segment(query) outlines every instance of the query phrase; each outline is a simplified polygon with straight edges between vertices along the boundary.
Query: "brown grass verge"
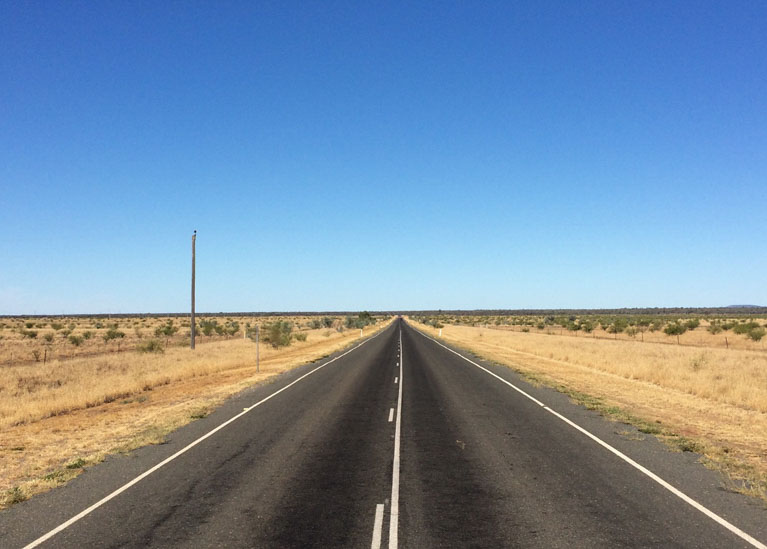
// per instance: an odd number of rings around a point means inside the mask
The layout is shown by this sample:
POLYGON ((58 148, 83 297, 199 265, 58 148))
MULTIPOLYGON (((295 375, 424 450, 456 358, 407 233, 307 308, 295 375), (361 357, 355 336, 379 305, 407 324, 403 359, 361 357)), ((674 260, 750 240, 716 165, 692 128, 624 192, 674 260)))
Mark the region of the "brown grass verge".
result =
MULTIPOLYGON (((645 327, 631 334, 627 331, 619 333, 610 333, 600 326, 589 333, 578 331, 570 331, 560 325, 550 325, 540 328, 533 326, 481 324, 468 326, 524 333, 555 335, 580 339, 601 339, 605 340, 663 344, 671 346, 682 346, 755 351, 763 352, 767 351, 767 337, 759 341, 754 341, 742 334, 736 334, 731 331, 725 331, 715 334, 710 333, 707 329, 711 322, 701 319, 701 325, 697 328, 687 331, 679 336, 667 335, 662 330, 650 331, 645 327)), ((754 319, 761 324, 765 324, 765 319, 760 318, 754 319)))
MULTIPOLYGON (((193 352, 187 349, 170 348, 162 355, 132 353, 63 361, 56 369, 34 373, 49 390, 48 398, 35 398, 31 392, 24 398, 10 398, 6 390, 0 391, 0 407, 3 411, 0 444, 0 510, 76 477, 85 466, 102 461, 108 454, 129 451, 148 444, 160 443, 169 432, 207 414, 228 397, 294 367, 319 359, 350 345, 359 338, 359 330, 340 331, 321 329, 307 332, 307 341, 293 343, 290 347, 277 349, 261 345, 260 372, 256 372, 255 345, 249 340, 222 341, 206 345, 193 352), (61 385, 49 383, 51 379, 63 381, 61 385), (14 412, 12 402, 20 409, 14 412)), ((365 328, 365 336, 384 328, 388 322, 365 328)), ((10 374, 5 367, 0 375, 18 375, 17 370, 10 374)))
MULTIPOLYGON (((705 349, 680 346, 494 330, 477 327, 448 325, 442 329, 442 339, 490 360, 512 367, 532 381, 554 387, 568 394, 576 401, 613 419, 636 425, 642 432, 658 436, 674 449, 703 453, 707 466, 719 468, 727 477, 725 488, 760 497, 767 502, 767 356, 758 351, 705 349)), ((414 322, 419 329, 433 336, 438 336, 438 329, 414 322)))

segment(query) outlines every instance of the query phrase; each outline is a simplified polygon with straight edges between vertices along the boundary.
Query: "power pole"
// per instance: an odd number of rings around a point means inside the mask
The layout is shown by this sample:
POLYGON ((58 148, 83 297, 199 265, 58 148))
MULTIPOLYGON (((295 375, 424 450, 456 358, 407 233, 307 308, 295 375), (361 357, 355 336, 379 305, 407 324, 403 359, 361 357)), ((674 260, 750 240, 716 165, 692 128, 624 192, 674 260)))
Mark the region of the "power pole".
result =
POLYGON ((191 350, 195 349, 195 300, 195 254, 196 230, 195 230, 192 237, 192 265, 191 288, 191 350))

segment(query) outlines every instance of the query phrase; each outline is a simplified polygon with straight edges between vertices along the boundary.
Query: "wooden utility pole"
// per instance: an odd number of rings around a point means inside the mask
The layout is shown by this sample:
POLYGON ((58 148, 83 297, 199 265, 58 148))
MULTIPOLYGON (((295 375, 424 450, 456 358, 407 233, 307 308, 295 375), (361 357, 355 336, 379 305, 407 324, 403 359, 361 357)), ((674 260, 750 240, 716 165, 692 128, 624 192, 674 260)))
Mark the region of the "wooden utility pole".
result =
POLYGON ((195 230, 192 237, 192 265, 191 288, 191 344, 190 346, 193 351, 195 348, 195 310, 195 254, 196 234, 196 230, 195 230))

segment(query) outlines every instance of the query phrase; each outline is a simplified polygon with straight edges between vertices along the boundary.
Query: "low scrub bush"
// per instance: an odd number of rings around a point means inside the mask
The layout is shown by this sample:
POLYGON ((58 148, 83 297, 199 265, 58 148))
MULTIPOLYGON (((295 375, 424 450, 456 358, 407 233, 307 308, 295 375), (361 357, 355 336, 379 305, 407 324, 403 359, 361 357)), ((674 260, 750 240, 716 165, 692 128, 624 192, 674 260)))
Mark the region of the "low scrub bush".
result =
POLYGON ((723 327, 720 323, 716 322, 712 322, 707 328, 708 331, 713 335, 715 335, 722 332, 723 331, 723 327))
POLYGON ((368 325, 375 324, 375 320, 369 312, 365 311, 358 314, 356 318, 352 316, 347 316, 345 320, 345 327, 349 329, 361 329, 368 325))
POLYGON ((156 337, 160 337, 165 336, 166 338, 171 337, 178 332, 179 328, 175 326, 173 320, 169 319, 163 326, 156 328, 154 332, 156 337))
POLYGON ((264 341, 268 342, 275 348, 289 346, 291 342, 293 325, 290 321, 278 320, 269 324, 265 324, 262 329, 264 341))
POLYGON ((678 336, 684 334, 687 330, 686 326, 677 322, 672 322, 667 325, 664 329, 664 333, 668 335, 674 335, 678 336))
POLYGON ((745 322, 736 324, 732 327, 732 331, 737 334, 748 335, 749 332, 760 327, 758 323, 753 321, 748 321, 750 322, 745 322))
POLYGON ((218 325, 217 320, 201 320, 199 324, 200 330, 204 335, 209 337, 212 336, 218 325))
POLYGON ((699 319, 690 319, 684 323, 684 326, 689 330, 693 330, 699 327, 700 323, 699 319))
POLYGON ((616 319, 608 326, 607 331, 608 333, 615 334, 624 332, 628 327, 628 320, 621 318, 616 319))
POLYGON ((156 339, 151 339, 142 343, 137 346, 137 351, 145 353, 164 353, 164 347, 161 341, 156 339))
POLYGON ((120 339, 125 337, 125 333, 116 329, 115 327, 110 327, 104 335, 102 336, 105 342, 109 342, 111 340, 116 339, 120 339))

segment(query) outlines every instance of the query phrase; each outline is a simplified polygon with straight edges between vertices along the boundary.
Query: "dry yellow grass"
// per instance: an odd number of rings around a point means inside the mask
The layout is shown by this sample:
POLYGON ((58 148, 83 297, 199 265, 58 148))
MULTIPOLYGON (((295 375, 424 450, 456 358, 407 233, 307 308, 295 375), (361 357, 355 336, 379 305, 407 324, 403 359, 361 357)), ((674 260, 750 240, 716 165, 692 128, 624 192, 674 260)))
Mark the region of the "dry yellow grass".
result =
MULTIPOLYGON (((762 351, 767 351, 767 336, 760 341, 754 341, 741 334, 736 334, 731 331, 725 331, 715 334, 708 333, 707 328, 710 323, 705 320, 701 320, 701 326, 693 330, 689 330, 677 337, 665 334, 662 330, 650 331, 646 328, 632 335, 625 332, 619 333, 609 333, 599 326, 590 333, 578 332, 571 332, 564 328, 556 325, 544 327, 540 329, 534 326, 527 327, 529 333, 533 333, 571 337, 579 339, 597 339, 634 342, 655 343, 669 345, 691 346, 724 349, 762 351)), ((502 330, 523 333, 523 326, 507 325, 494 325, 490 324, 481 326, 487 329, 502 330)), ((767 324, 767 319, 758 318, 754 320, 763 325, 767 324)))
MULTIPOLYGON (((97 462, 110 452, 127 450, 161 440, 167 432, 208 412, 228 396, 286 370, 330 354, 354 342, 360 335, 358 330, 339 331, 326 328, 302 331, 307 335, 306 341, 294 341, 290 347, 277 349, 260 344, 260 372, 256 373, 255 346, 250 340, 234 339, 199 346, 195 351, 179 347, 170 347, 161 355, 130 352, 67 360, 45 365, 37 364, 0 368, 0 471, 0 508, 69 479, 82 469, 79 465, 97 462)), ((376 326, 365 328, 365 336, 389 324, 380 322, 376 326)))
MULTIPOLYGON (((41 363, 57 359, 61 360, 100 354, 114 354, 131 350, 151 339, 158 339, 165 347, 188 345, 190 328, 190 319, 181 317, 132 317, 110 318, 82 317, 33 317, 27 318, 7 317, 0 319, 0 366, 12 366, 41 363), (177 331, 169 336, 156 334, 157 329, 164 327, 169 320, 177 331), (110 329, 122 334, 112 339, 104 339, 110 329)), ((220 328, 231 328, 233 333, 218 333, 214 330, 207 336, 198 327, 196 342, 200 345, 242 337, 245 327, 259 325, 277 320, 289 320, 299 329, 307 329, 312 320, 318 320, 318 317, 295 316, 212 316, 199 315, 196 323, 207 320, 215 321, 220 328)), ((332 316, 333 328, 341 327, 343 319, 332 316)))
MULTIPOLYGON (((697 440, 710 457, 730 466, 730 470, 751 471, 750 480, 760 483, 767 481, 767 354, 756 351, 691 347, 653 343, 516 332, 478 327, 448 325, 442 329, 442 339, 472 351, 485 358, 512 366, 516 369, 572 391, 600 398, 608 405, 617 406, 632 416, 660 424, 670 431, 697 440)), ((439 332, 430 326, 416 323, 418 328, 434 336, 439 332)), ((763 484, 755 490, 766 496, 763 484)))

